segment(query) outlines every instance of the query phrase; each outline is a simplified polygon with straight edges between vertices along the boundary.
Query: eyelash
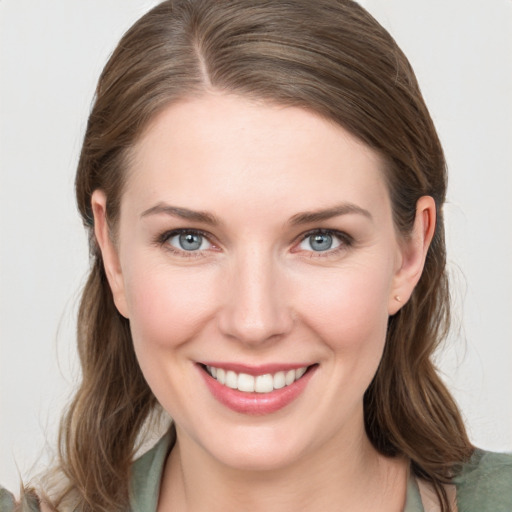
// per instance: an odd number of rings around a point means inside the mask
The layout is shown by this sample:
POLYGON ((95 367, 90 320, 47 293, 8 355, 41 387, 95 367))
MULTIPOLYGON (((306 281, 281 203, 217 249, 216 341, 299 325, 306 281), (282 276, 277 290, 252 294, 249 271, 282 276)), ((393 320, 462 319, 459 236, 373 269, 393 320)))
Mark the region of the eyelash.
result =
POLYGON ((181 257, 188 258, 204 257, 204 251, 187 251, 178 249, 167 243, 171 239, 176 236, 186 234, 197 235, 203 237, 211 243, 210 240, 211 235, 200 230, 194 229, 187 229, 183 228, 165 232, 157 236, 155 241, 158 246, 163 247, 168 251, 181 257))
MULTIPOLYGON (((333 256, 352 247, 354 243, 353 238, 347 233, 331 229, 317 228, 302 234, 298 237, 294 243, 294 248, 310 237, 316 235, 329 235, 337 239, 341 243, 338 247, 324 251, 303 251, 310 253, 309 258, 328 257, 333 256)), ((155 240, 156 245, 163 247, 172 253, 185 258, 190 258, 205 257, 204 251, 188 251, 178 249, 167 243, 171 239, 176 236, 186 234, 198 235, 209 241, 209 243, 215 246, 210 240, 211 235, 203 231, 195 229, 189 229, 183 228, 165 232, 157 236, 155 240)), ((302 252, 299 250, 294 250, 291 252, 302 252)))
MULTIPOLYGON (((299 241, 293 246, 295 247, 312 236, 317 235, 329 235, 335 238, 337 238, 340 243, 338 247, 324 251, 307 251, 310 258, 324 258, 338 255, 341 252, 345 251, 354 245, 354 239, 349 235, 347 233, 331 229, 317 228, 300 235, 299 241)), ((293 252, 299 252, 298 250, 293 252)))

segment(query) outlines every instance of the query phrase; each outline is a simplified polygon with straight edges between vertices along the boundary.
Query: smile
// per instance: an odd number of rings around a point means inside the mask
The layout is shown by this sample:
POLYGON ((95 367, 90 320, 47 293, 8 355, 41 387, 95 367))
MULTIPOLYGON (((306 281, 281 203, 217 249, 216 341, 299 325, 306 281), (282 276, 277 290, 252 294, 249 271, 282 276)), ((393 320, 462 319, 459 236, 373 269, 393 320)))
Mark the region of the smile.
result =
POLYGON ((289 386, 298 380, 307 372, 308 365, 300 368, 254 376, 246 373, 238 373, 234 371, 212 366, 205 366, 207 373, 221 384, 229 388, 248 393, 259 393, 263 394, 272 392, 289 386))
POLYGON ((231 363, 227 365, 216 364, 213 362, 201 363, 197 365, 208 389, 216 400, 230 409, 238 413, 253 415, 267 415, 278 411, 283 408, 292 404, 305 390, 319 366, 317 363, 305 366, 273 364, 269 364, 259 367, 254 367, 231 363))

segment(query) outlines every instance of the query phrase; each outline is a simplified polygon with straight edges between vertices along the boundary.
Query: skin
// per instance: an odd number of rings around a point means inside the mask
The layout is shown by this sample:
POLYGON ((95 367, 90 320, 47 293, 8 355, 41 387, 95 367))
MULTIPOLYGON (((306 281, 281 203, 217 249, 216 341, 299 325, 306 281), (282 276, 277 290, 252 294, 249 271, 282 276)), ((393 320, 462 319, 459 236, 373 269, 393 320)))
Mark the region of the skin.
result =
POLYGON ((380 156, 340 127, 310 112, 296 108, 273 105, 219 92, 175 103, 158 115, 137 142, 121 205, 114 244, 105 221, 106 196, 98 189, 92 196, 96 236, 101 249, 114 298, 120 313, 130 320, 135 350, 142 370, 154 394, 175 421, 178 440, 167 461, 162 481, 159 510, 246 510, 257 511, 322 510, 402 510, 404 502, 408 463, 384 458, 373 449, 364 431, 362 398, 377 369, 383 351, 387 321, 407 300, 420 277, 435 224, 435 204, 429 196, 418 200, 414 229, 407 241, 396 234, 380 156), (270 414, 252 415, 235 412, 218 402, 207 389, 197 362, 216 361, 257 365, 270 363, 316 365, 316 369, 300 396, 281 410, 270 414), (164 235, 177 229, 202 231, 205 235, 200 251, 184 252, 176 235, 164 235), (215 225, 162 212, 162 204, 207 213, 219 221, 215 225), (352 210, 323 220, 293 223, 299 214, 329 209, 350 204, 352 210), (333 230, 333 249, 312 251, 310 231, 333 230))

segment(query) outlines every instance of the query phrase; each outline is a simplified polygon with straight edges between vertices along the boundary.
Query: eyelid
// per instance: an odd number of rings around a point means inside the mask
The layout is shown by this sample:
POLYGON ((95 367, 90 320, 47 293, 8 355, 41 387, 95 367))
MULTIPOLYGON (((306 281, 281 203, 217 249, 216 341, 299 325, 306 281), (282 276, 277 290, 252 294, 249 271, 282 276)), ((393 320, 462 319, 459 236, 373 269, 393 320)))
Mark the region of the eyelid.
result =
MULTIPOLYGON (((185 257, 195 257, 206 256, 206 253, 212 249, 216 251, 221 251, 219 244, 216 243, 212 234, 197 228, 178 228, 165 231, 155 237, 154 243, 161 247, 165 245, 165 249, 172 253, 185 257), (168 241, 175 236, 187 233, 196 234, 206 238, 211 245, 211 247, 205 250, 187 251, 167 244, 168 241)), ((324 257, 333 255, 349 248, 354 244, 354 238, 345 232, 334 229, 324 228, 315 228, 299 235, 293 243, 291 252, 295 253, 300 252, 306 252, 312 257, 324 257), (337 247, 323 251, 306 250, 298 248, 298 245, 311 236, 316 234, 328 234, 338 239, 340 243, 337 247)))
POLYGON ((292 252, 301 252, 303 251, 307 253, 312 257, 324 257, 332 255, 351 247, 354 243, 354 239, 346 233, 335 229, 323 228, 316 228, 303 233, 299 236, 293 247, 292 252), (299 245, 309 237, 318 234, 328 234, 338 239, 340 243, 337 247, 323 251, 306 250, 298 247, 299 245))
POLYGON ((212 240, 213 236, 211 234, 200 229, 192 228, 178 228, 162 232, 156 237, 155 242, 157 245, 163 247, 170 252, 183 257, 196 257, 205 256, 205 253, 211 249, 218 250, 218 245, 212 240), (170 239, 183 234, 193 234, 201 236, 207 240, 211 247, 204 249, 192 251, 187 251, 174 246, 168 243, 170 239))

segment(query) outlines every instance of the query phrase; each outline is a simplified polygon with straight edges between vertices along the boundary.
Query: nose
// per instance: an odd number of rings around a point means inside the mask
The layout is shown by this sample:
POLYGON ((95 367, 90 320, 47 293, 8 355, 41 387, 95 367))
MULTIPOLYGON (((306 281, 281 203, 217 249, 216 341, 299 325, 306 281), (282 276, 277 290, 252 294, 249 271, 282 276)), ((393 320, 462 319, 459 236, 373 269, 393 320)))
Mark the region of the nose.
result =
POLYGON ((285 284, 286 279, 279 267, 279 263, 270 256, 260 253, 256 250, 248 250, 232 264, 223 287, 224 297, 223 306, 219 314, 219 327, 223 334, 244 344, 254 346, 258 346, 283 337, 291 331, 293 323, 293 316, 285 284))

